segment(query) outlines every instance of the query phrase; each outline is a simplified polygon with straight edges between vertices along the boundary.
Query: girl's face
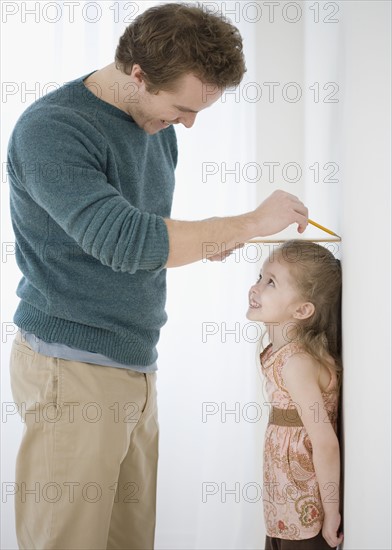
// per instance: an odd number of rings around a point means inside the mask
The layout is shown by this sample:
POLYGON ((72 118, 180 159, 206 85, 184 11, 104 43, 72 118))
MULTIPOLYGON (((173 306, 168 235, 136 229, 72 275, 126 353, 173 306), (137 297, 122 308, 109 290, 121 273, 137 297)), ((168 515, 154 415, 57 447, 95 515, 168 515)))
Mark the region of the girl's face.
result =
POLYGON ((268 323, 283 324, 294 321, 298 318, 297 314, 299 309, 304 302, 301 298, 289 270, 289 264, 281 258, 276 257, 271 261, 270 257, 264 263, 258 281, 249 289, 249 306, 246 317, 250 320, 268 323))

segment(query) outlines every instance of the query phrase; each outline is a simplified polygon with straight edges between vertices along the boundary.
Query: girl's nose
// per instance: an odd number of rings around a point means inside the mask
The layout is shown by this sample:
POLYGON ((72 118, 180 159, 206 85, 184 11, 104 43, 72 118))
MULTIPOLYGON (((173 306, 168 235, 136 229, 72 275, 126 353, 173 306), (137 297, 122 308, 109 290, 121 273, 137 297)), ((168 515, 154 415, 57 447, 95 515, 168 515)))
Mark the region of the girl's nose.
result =
POLYGON ((255 294, 257 296, 261 296, 263 293, 264 289, 264 285, 260 281, 251 286, 249 293, 251 294, 255 294))
POLYGON ((256 284, 253 284, 249 291, 250 296, 251 295, 256 294, 260 289, 257 288, 256 284))

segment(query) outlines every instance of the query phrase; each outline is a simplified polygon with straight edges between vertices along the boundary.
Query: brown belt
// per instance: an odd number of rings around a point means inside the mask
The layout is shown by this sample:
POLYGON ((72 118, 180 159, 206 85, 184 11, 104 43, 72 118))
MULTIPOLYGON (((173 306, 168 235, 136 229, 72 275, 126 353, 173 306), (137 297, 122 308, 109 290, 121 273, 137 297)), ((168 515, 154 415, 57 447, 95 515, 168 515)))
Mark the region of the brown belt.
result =
POLYGON ((270 411, 269 418, 269 424, 286 427, 303 427, 303 424, 297 409, 288 409, 290 408, 282 409, 272 407, 270 411))

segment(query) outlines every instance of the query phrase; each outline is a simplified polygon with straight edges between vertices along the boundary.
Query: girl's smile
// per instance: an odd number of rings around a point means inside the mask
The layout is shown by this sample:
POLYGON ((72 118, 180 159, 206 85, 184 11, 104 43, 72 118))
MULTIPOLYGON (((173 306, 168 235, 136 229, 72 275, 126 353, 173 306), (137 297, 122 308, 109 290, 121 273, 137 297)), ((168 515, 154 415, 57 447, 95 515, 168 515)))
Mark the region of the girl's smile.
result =
POLYGON ((249 307, 253 309, 257 309, 261 307, 261 305, 255 301, 252 297, 251 295, 249 298, 249 307))

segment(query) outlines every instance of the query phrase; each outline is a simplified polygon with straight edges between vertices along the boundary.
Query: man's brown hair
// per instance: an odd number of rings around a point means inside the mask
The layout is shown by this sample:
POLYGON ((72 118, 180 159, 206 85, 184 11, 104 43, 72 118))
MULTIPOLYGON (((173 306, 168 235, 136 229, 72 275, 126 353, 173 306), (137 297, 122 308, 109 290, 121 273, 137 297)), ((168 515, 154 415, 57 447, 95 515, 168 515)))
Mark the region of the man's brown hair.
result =
POLYGON ((126 74, 130 74, 134 64, 138 64, 143 71, 147 90, 151 93, 156 93, 160 90, 173 91, 179 78, 190 72, 206 84, 211 84, 223 89, 239 85, 246 71, 241 34, 222 14, 212 14, 205 11, 202 6, 188 5, 177 2, 153 7, 141 14, 126 29, 119 41, 115 56, 116 67, 126 74))

